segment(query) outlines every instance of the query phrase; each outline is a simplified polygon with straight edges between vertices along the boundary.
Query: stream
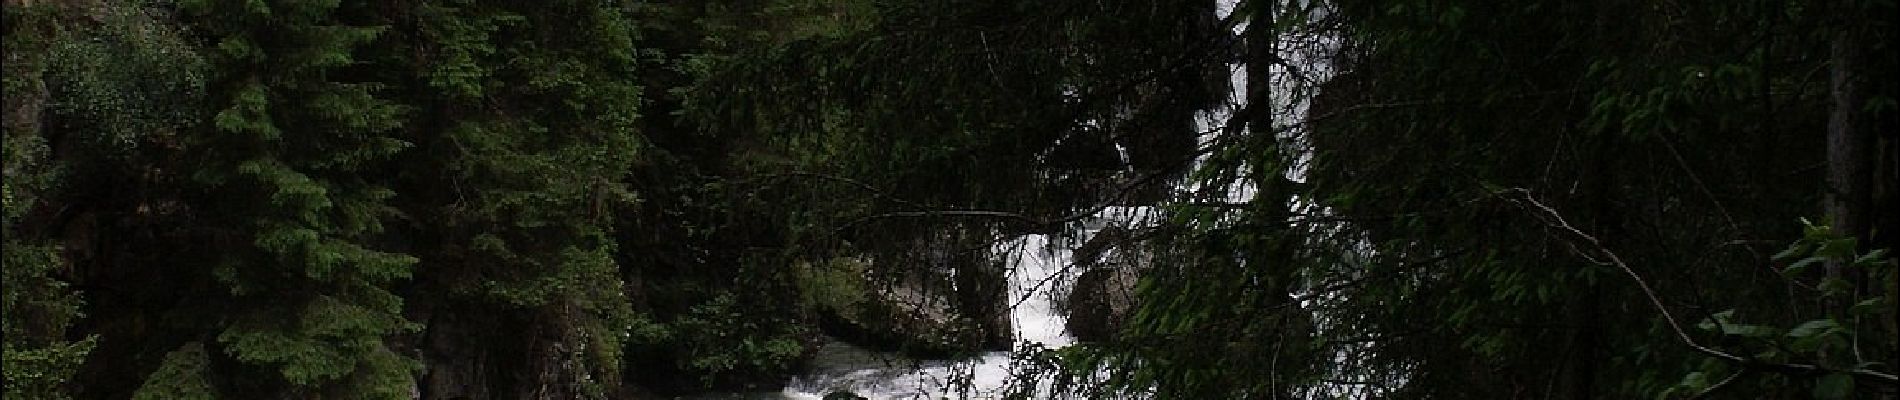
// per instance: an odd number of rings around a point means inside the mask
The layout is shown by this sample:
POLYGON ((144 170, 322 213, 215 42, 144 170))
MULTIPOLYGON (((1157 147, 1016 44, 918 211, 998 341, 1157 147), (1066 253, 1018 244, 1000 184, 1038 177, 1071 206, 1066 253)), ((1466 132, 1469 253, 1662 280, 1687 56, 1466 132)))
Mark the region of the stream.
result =
MULTIPOLYGON (((787 399, 820 399, 828 393, 846 391, 871 399, 995 398, 1001 396, 1011 372, 1011 351, 994 351, 966 360, 911 360, 896 354, 870 351, 845 343, 833 341, 820 348, 814 357, 806 374, 794 378, 778 396, 787 399)), ((1070 260, 1070 247, 1064 243, 1051 244, 1049 235, 1026 235, 997 245, 997 254, 1007 254, 1010 261, 1008 292, 1013 305, 1010 315, 1017 346, 1033 345, 1052 349, 1072 345, 1075 341, 1065 329, 1066 317, 1056 311, 1054 300, 1074 280, 1074 274, 1063 273, 1070 260)))
MULTIPOLYGON (((758 400, 775 399, 820 400, 831 393, 846 392, 870 399, 1000 399, 1009 388, 1013 354, 1031 346, 1054 350, 1076 343, 1066 327, 1067 316, 1056 310, 1055 298, 1065 297, 1081 271, 1071 271, 1072 249, 1109 225, 1139 226, 1153 223, 1158 211, 1150 207, 1111 206, 1082 222, 1086 226, 1072 238, 1038 234, 1016 237, 996 245, 994 254, 1005 254, 1009 260, 1008 291, 1012 304, 1010 315, 1016 344, 1015 351, 993 351, 965 360, 914 360, 898 354, 873 351, 835 340, 820 347, 802 375, 793 378, 782 391, 713 398, 758 400)), ((1243 99, 1233 99, 1233 106, 1206 110, 1196 119, 1196 129, 1204 132, 1198 141, 1201 146, 1210 146, 1220 130, 1209 128, 1223 126, 1233 117, 1231 109, 1245 104, 1243 99)), ((1245 93, 1248 82, 1243 64, 1229 63, 1227 70, 1232 93, 1245 93)), ((1253 188, 1243 183, 1225 190, 1229 202, 1251 201, 1253 188)), ((1223 20, 1233 13, 1236 1, 1221 1, 1216 15, 1223 20)), ((1293 102, 1286 111, 1289 115, 1304 115, 1304 102, 1293 102)), ((1191 182, 1174 189, 1195 192, 1204 189, 1191 182)), ((1245 22, 1232 28, 1235 35, 1244 31, 1245 22)), ((1117 145, 1127 163, 1127 150, 1117 145)), ((1198 157, 1193 163, 1198 170, 1201 161, 1198 157)), ((1304 54, 1288 54, 1292 57, 1305 58, 1304 54)))
MULTIPOLYGON (((715 394, 692 397, 706 400, 723 399, 766 400, 786 399, 817 400, 830 393, 847 392, 873 400, 918 399, 967 399, 1000 398, 1008 387, 1014 351, 991 351, 972 358, 953 360, 917 360, 895 353, 874 351, 836 340, 831 340, 819 348, 807 365, 804 373, 791 379, 781 391, 715 394)), ((1072 248, 1081 241, 1077 239, 1060 239, 1038 234, 1013 238, 996 245, 995 254, 1006 255, 1009 262, 1008 291, 1012 305, 1010 315, 1017 351, 1032 345, 1054 350, 1076 342, 1065 327, 1067 317, 1056 310, 1055 298, 1066 295, 1077 274, 1066 270, 1070 263, 1072 248)), ((1084 236, 1097 230, 1088 229, 1084 236)))

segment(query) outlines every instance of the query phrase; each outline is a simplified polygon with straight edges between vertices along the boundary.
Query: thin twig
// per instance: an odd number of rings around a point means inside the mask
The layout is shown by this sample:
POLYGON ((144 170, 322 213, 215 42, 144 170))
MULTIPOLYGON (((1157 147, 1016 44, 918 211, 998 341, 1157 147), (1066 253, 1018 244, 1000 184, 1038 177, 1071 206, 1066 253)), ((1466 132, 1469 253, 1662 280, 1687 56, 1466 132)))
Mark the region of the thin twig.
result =
POLYGON ((1534 199, 1526 188, 1513 188, 1495 192, 1499 196, 1516 195, 1512 201, 1531 209, 1538 218, 1544 220, 1546 225, 1570 236, 1573 247, 1584 257, 1591 258, 1584 250, 1596 253, 1603 261, 1621 270, 1634 282, 1671 329, 1685 345, 1700 353, 1751 369, 1801 375, 1824 373, 1846 373, 1874 382, 1892 386, 1900 385, 1900 379, 1891 373, 1858 368, 1854 369, 1840 369, 1811 364, 1769 362, 1741 356, 1705 346, 1696 341, 1673 315, 1647 281, 1615 253, 1606 247, 1596 238, 1574 227, 1554 209, 1534 199), (1588 249, 1578 249, 1574 245, 1586 245, 1588 249))
POLYGON ((1720 390, 1725 388, 1734 382, 1740 377, 1750 372, 1749 370, 1743 369, 1716 383, 1690 397, 1689 400, 1702 399, 1720 390))
POLYGON ((827 173, 799 170, 768 175, 761 177, 766 179, 795 176, 815 178, 848 184, 868 192, 878 198, 902 205, 916 207, 923 207, 919 203, 894 196, 872 185, 859 180, 827 173))

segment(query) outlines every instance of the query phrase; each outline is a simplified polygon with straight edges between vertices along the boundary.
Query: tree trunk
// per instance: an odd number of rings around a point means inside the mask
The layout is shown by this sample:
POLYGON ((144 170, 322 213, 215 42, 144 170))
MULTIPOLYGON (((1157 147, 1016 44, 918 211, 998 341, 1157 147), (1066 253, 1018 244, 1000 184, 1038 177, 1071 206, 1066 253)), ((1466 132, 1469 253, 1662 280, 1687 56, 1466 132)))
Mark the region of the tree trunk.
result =
MULTIPOLYGON (((1837 235, 1859 239, 1859 252, 1882 246, 1877 241, 1891 241, 1873 237, 1875 224, 1889 217, 1881 215, 1892 211, 1877 211, 1876 194, 1891 206, 1891 199, 1884 192, 1890 191, 1891 183, 1876 182, 1876 175, 1891 175, 1881 171, 1889 168, 1880 165, 1888 156, 1876 151, 1876 147, 1886 147, 1876 141, 1875 122, 1866 108, 1869 93, 1867 48, 1878 41, 1868 40, 1868 18, 1854 0, 1835 3, 1838 29, 1831 38, 1830 61, 1830 86, 1831 104, 1827 132, 1827 178, 1826 209, 1832 229, 1837 235)), ((1831 310, 1844 311, 1857 300, 1887 290, 1888 282, 1868 282, 1863 272, 1846 264, 1851 260, 1836 260, 1826 263, 1826 278, 1847 280, 1856 292, 1827 299, 1824 306, 1831 310)), ((1895 399, 1895 393, 1890 388, 1878 397, 1895 399)), ((1863 328, 1862 337, 1874 336, 1863 328)), ((1871 338, 1867 340, 1895 340, 1871 338)), ((1892 235, 1883 231, 1880 235, 1892 235)))
POLYGON ((491 399, 495 397, 491 390, 494 384, 492 349, 484 348, 484 343, 493 343, 494 337, 489 334, 499 323, 498 319, 458 309, 438 310, 432 317, 424 320, 429 324, 422 338, 421 360, 425 366, 420 381, 423 400, 474 399, 491 399))
MULTIPOLYGON (((1843 237, 1859 238, 1865 244, 1871 225, 1868 216, 1872 207, 1873 161, 1873 136, 1864 107, 1867 97, 1862 69, 1865 45, 1851 1, 1841 11, 1840 30, 1832 37, 1830 82, 1831 104, 1827 134, 1827 178, 1826 209, 1832 229, 1843 237)), ((1828 262, 1825 274, 1831 278, 1847 279, 1859 286, 1862 282, 1842 262, 1828 262)))
POLYGON ((941 250, 946 252, 946 260, 955 271, 953 292, 957 306, 957 313, 972 320, 978 332, 977 347, 989 350, 1008 350, 1015 342, 1010 312, 1015 300, 1009 294, 1008 281, 1010 272, 1008 264, 991 260, 993 256, 983 242, 990 234, 983 232, 971 232, 971 227, 957 226, 952 228, 949 245, 941 250))

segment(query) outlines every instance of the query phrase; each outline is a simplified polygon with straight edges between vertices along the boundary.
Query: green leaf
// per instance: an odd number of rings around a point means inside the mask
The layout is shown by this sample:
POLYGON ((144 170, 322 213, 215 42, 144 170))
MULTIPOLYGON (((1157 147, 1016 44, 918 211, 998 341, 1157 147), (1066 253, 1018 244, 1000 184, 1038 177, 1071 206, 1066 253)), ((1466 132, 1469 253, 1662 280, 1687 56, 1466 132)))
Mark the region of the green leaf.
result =
POLYGON ((1816 256, 1841 259, 1847 259, 1853 257, 1854 250, 1857 245, 1857 239, 1853 238, 1829 240, 1820 248, 1815 251, 1816 256))
POLYGON ((1888 249, 1876 249, 1865 254, 1856 259, 1852 264, 1858 267, 1871 267, 1885 261, 1888 249))
POLYGON ((1709 385, 1707 373, 1700 371, 1694 371, 1685 375, 1682 380, 1656 397, 1659 399, 1677 398, 1673 394, 1682 393, 1693 393, 1698 392, 1709 385))
POLYGON ((1828 225, 1816 225, 1804 218, 1802 220, 1804 227, 1804 240, 1823 240, 1834 236, 1828 225))
POLYGON ((1712 314, 1709 319, 1706 319, 1695 326, 1700 329, 1710 331, 1714 331, 1719 325, 1724 324, 1731 320, 1735 310, 1731 309, 1712 314))
POLYGON ((1823 279, 1817 286, 1823 295, 1827 295, 1831 296, 1851 293, 1854 289, 1854 285, 1850 282, 1844 279, 1836 277, 1829 277, 1823 279))
POLYGON ((1722 325, 1724 334, 1747 337, 1764 337, 1773 336, 1779 334, 1780 330, 1776 328, 1764 325, 1736 324, 1731 323, 1722 325))
POLYGON ((1849 315, 1874 314, 1879 313, 1884 308, 1883 304, 1887 297, 1875 297, 1861 301, 1850 307, 1849 311, 1849 315))
POLYGON ((1777 260, 1785 260, 1794 258, 1806 252, 1808 247, 1803 243, 1798 242, 1791 245, 1787 248, 1779 252, 1772 256, 1772 259, 1777 260))
POLYGON ((1813 394, 1816 399, 1822 399, 1826 400, 1837 399, 1845 399, 1850 397, 1853 391, 1853 379, 1851 375, 1844 373, 1832 373, 1820 379, 1816 384, 1813 390, 1813 394))
POLYGON ((1808 321, 1788 331, 1787 336, 1801 338, 1822 335, 1830 332, 1839 329, 1839 324, 1831 319, 1821 319, 1808 321))
POLYGON ((1804 273, 1808 268, 1817 263, 1825 261, 1825 259, 1821 257, 1808 257, 1794 263, 1782 270, 1783 275, 1790 276, 1795 276, 1804 273))

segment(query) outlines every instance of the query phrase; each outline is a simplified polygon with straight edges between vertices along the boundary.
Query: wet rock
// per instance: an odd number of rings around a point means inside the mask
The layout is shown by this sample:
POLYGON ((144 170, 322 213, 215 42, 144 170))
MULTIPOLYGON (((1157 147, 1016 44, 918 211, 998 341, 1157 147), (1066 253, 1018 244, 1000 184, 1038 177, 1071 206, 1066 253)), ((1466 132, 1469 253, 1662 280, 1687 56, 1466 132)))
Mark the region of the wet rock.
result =
POLYGON ((857 326, 867 331, 860 338, 867 339, 863 345, 882 350, 892 350, 929 358, 943 358, 980 349, 982 340, 981 329, 976 322, 958 313, 948 298, 908 287, 891 287, 874 291, 861 308, 862 312, 855 321, 857 326))
POLYGON ((958 296, 950 277, 930 274, 910 274, 906 276, 874 276, 866 263, 854 260, 835 260, 827 265, 807 267, 805 291, 816 298, 812 300, 822 331, 850 343, 881 351, 894 351, 925 358, 943 358, 972 353, 993 347, 996 328, 1007 335, 1008 330, 1006 309, 999 305, 988 314, 970 312, 970 304, 981 298, 958 296), (996 327, 997 321, 982 319, 1000 312, 1002 326, 996 327))
POLYGON ((956 282, 957 313, 968 319, 978 336, 976 344, 979 348, 989 350, 1006 350, 1013 344, 1012 323, 1010 318, 1008 286, 1008 267, 1006 263, 987 260, 987 251, 982 259, 966 260, 959 265, 956 282))
POLYGON ((1125 322, 1135 305, 1135 288, 1141 274, 1153 261, 1154 253, 1146 246, 1142 246, 1137 232, 1117 227, 1109 227, 1101 230, 1075 250, 1073 262, 1084 271, 1076 280, 1063 304, 1069 313, 1065 326, 1076 339, 1082 341, 1103 341, 1111 339, 1125 322))
POLYGON ((1069 317, 1065 326, 1078 341, 1103 341, 1111 339, 1125 322, 1134 305, 1134 293, 1138 275, 1133 269, 1115 268, 1089 270, 1079 276, 1068 298, 1069 317))

